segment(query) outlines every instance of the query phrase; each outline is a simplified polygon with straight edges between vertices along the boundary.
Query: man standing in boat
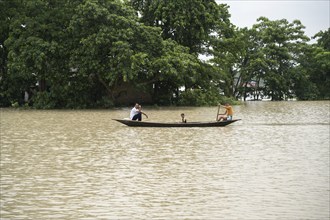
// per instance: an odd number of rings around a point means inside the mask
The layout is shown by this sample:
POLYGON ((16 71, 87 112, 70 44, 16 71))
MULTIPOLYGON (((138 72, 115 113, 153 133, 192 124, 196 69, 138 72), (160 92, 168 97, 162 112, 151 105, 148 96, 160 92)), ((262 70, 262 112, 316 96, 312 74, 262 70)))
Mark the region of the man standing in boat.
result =
POLYGON ((234 119, 233 118, 233 110, 232 106, 231 106, 227 103, 226 102, 225 106, 221 105, 218 107, 222 107, 226 109, 225 113, 223 114, 218 114, 218 116, 217 121, 230 120, 234 119))
POLYGON ((131 120, 135 120, 142 121, 142 114, 146 116, 148 119, 147 113, 146 115, 143 111, 142 113, 142 109, 141 104, 140 106, 137 102, 134 107, 132 109, 130 113, 130 118, 131 120))

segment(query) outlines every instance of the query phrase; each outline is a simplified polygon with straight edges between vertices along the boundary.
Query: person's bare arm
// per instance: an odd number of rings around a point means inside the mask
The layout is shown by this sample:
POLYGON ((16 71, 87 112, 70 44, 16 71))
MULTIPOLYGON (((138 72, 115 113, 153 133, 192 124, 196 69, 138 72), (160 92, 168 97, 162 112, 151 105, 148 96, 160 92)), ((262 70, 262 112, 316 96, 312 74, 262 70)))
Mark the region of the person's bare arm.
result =
POLYGON ((141 111, 141 114, 145 115, 148 119, 148 115, 145 113, 141 111))

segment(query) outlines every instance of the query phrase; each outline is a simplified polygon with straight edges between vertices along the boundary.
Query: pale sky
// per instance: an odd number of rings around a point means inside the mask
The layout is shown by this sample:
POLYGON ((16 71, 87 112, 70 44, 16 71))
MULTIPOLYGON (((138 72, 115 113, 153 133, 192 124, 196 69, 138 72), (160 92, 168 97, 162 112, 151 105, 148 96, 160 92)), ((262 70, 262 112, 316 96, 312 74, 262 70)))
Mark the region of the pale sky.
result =
POLYGON ((305 34, 310 38, 320 31, 324 31, 328 29, 330 24, 330 0, 259 0, 216 0, 217 3, 226 4, 230 6, 229 11, 231 15, 231 23, 241 28, 246 27, 251 28, 253 24, 257 23, 257 18, 264 16, 271 20, 287 19, 290 23, 294 20, 300 20, 305 27, 305 34))

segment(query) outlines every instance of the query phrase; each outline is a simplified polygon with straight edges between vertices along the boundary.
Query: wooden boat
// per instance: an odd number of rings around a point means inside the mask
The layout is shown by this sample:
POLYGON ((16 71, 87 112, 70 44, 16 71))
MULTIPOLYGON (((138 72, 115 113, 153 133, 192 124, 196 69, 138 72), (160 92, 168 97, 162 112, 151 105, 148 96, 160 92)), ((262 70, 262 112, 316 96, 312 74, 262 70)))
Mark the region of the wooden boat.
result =
POLYGON ((185 123, 179 122, 171 122, 173 123, 165 122, 150 122, 140 121, 136 121, 125 119, 112 119, 114 120, 128 126, 137 127, 222 127, 230 124, 240 120, 240 119, 222 121, 204 122, 189 122, 185 123))

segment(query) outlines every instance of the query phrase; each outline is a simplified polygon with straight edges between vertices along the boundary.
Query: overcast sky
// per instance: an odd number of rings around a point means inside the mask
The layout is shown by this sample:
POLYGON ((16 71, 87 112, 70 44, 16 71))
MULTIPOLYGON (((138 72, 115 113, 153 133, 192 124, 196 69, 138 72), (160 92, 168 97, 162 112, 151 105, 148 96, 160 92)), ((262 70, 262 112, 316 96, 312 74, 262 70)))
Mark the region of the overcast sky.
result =
POLYGON ((266 17, 271 20, 287 19, 291 23, 294 19, 300 20, 305 27, 305 34, 310 38, 320 31, 324 31, 329 28, 330 16, 329 12, 330 4, 330 0, 257 0, 216 0, 216 2, 226 4, 230 6, 229 11, 231 15, 231 22, 235 25, 242 28, 245 27, 252 27, 252 25, 257 23, 256 19, 262 16, 266 17))

